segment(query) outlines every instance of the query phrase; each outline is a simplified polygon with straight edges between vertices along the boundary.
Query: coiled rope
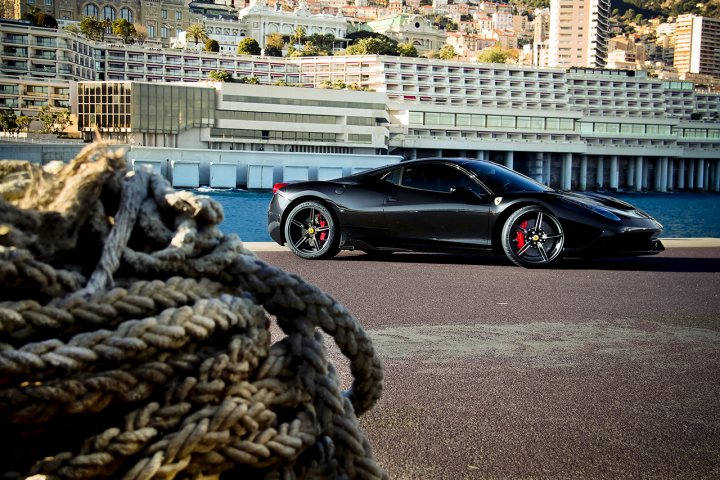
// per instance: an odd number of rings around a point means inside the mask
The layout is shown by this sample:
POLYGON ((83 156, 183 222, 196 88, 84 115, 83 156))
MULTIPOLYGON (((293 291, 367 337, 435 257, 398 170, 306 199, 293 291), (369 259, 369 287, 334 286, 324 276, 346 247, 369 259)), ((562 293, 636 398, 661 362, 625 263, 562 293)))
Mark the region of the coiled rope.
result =
POLYGON ((71 163, 51 169, 16 161, 0 161, 0 436, 0 478, 111 478, 134 479, 206 478, 385 478, 356 419, 378 401, 382 386, 382 366, 365 331, 344 307, 302 279, 263 262, 245 248, 237 235, 223 235, 217 227, 223 219, 222 208, 212 199, 174 190, 164 178, 147 170, 129 171, 122 152, 100 142, 86 147, 71 163), (327 359, 321 331, 331 336, 348 361, 354 381, 348 393, 341 392, 334 367, 327 359), (272 344, 269 327, 274 319, 286 336, 272 344))

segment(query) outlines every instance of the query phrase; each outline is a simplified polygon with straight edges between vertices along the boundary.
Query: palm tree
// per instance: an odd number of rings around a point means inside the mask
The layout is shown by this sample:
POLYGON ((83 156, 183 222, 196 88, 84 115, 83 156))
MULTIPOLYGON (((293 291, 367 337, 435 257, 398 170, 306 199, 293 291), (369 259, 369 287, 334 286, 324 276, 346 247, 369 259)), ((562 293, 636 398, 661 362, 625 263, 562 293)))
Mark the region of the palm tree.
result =
POLYGON ((293 36, 293 41, 296 48, 298 48, 301 46, 303 38, 305 37, 306 32, 304 27, 302 26, 297 26, 295 29, 293 36))
POLYGON ((196 45, 202 40, 206 40, 207 36, 206 30, 202 24, 197 23, 195 24, 191 24, 188 28, 186 34, 194 39, 195 45, 196 45))

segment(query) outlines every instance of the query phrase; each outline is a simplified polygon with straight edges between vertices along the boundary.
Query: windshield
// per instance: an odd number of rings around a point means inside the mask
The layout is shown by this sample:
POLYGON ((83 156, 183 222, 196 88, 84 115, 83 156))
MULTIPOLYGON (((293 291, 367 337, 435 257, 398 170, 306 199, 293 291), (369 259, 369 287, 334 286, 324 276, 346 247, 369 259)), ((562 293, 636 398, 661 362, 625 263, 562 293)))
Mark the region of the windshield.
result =
POLYGON ((500 195, 517 192, 540 192, 553 190, 548 187, 532 179, 521 174, 496 164, 477 161, 463 164, 463 167, 471 171, 476 175, 477 179, 481 182, 495 194, 500 195))

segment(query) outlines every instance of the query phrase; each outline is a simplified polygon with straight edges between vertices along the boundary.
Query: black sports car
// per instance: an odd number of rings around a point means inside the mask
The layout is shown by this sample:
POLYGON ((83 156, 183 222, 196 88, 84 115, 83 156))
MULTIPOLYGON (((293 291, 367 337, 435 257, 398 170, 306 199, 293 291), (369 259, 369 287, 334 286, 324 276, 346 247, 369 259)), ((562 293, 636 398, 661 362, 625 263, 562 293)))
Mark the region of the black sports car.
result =
POLYGON ((658 237, 663 229, 662 225, 649 215, 622 201, 600 194, 557 191, 503 166, 487 161, 459 158, 431 158, 402 162, 334 180, 276 184, 268 212, 268 231, 273 240, 282 245, 286 244, 298 256, 309 259, 331 258, 341 249, 365 251, 370 254, 411 251, 461 253, 487 251, 505 255, 515 264, 526 267, 540 267, 550 265, 565 256, 649 255, 665 250, 658 237))

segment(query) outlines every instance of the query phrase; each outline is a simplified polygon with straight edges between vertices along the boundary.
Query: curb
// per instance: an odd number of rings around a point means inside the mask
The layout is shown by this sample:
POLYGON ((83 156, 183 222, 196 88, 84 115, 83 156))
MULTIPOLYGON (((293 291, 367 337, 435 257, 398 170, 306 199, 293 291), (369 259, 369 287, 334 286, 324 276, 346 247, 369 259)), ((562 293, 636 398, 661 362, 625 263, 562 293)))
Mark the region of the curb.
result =
MULTIPOLYGON (((667 248, 716 248, 720 247, 720 238, 661 238, 663 245, 667 248)), ((273 242, 243 242, 246 248, 252 251, 260 252, 277 251, 290 251, 287 247, 279 245, 273 242)))

